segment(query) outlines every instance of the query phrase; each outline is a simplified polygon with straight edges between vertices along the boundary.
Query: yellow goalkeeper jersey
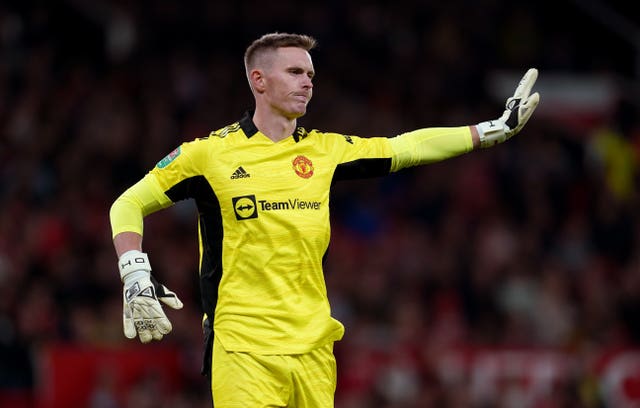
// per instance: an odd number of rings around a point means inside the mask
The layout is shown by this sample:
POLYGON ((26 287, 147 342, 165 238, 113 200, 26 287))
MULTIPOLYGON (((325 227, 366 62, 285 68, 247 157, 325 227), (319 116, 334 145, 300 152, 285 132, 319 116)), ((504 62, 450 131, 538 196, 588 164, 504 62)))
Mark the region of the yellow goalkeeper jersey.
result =
POLYGON ((344 326, 331 316, 322 264, 330 240, 329 195, 332 183, 339 180, 383 175, 403 167, 435 161, 471 150, 470 132, 466 127, 416 131, 396 138, 376 137, 364 138, 297 128, 293 135, 276 143, 258 131, 250 115, 246 114, 240 121, 214 132, 208 137, 184 143, 164 158, 138 183, 125 192, 112 206, 111 215, 113 235, 126 231, 142 232, 142 217, 184 199, 195 199, 199 214, 200 278, 202 299, 205 314, 205 333, 210 339, 212 330, 226 350, 270 354, 293 354, 304 353, 342 337, 344 326))

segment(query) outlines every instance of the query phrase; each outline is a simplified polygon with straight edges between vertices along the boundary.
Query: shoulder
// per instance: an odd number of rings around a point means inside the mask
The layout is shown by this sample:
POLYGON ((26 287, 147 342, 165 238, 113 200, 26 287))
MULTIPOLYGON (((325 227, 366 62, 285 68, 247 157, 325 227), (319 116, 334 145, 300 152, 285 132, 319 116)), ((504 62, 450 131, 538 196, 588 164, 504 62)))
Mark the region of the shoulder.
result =
POLYGON ((211 131, 208 135, 196 138, 186 142, 181 146, 185 146, 191 149, 207 149, 225 140, 233 138, 234 135, 242 134, 242 130, 238 121, 216 130, 211 131))
POLYGON ((213 131, 209 134, 208 138, 214 139, 223 139, 236 134, 243 132, 241 126, 239 122, 235 122, 217 130, 213 131))
POLYGON ((333 132, 322 131, 317 129, 313 129, 304 133, 306 133, 305 137, 309 137, 311 139, 317 139, 313 142, 319 141, 323 142, 327 144, 348 145, 353 145, 355 140, 358 137, 349 135, 333 132))

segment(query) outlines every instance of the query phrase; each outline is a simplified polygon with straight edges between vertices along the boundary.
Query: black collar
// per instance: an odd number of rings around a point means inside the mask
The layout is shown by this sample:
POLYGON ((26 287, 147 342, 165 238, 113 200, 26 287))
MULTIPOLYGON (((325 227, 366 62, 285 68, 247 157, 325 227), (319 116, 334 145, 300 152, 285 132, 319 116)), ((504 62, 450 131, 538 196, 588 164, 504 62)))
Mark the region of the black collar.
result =
POLYGON ((248 110, 243 115, 239 122, 241 128, 247 137, 250 138, 256 134, 258 130, 252 119, 254 111, 248 110))
MULTIPOLYGON (((253 110, 249 110, 244 113, 242 117, 239 121, 239 125, 245 134, 248 139, 255 135, 259 131, 252 119, 254 112, 253 110)), ((294 131, 293 136, 296 143, 303 139, 307 136, 306 130, 302 127, 298 126, 294 131)))

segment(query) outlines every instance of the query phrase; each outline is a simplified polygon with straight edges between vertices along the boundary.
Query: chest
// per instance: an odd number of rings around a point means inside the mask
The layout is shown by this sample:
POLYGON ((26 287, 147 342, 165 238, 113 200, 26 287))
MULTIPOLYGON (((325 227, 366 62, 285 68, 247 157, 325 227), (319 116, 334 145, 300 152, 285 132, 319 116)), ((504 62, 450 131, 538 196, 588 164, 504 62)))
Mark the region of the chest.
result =
POLYGON ((205 175, 214 190, 224 214, 239 220, 253 218, 261 213, 286 217, 307 216, 321 212, 327 208, 330 188, 335 168, 335 164, 330 154, 312 145, 292 144, 288 146, 274 145, 247 144, 239 146, 229 146, 218 153, 210 162, 205 175))

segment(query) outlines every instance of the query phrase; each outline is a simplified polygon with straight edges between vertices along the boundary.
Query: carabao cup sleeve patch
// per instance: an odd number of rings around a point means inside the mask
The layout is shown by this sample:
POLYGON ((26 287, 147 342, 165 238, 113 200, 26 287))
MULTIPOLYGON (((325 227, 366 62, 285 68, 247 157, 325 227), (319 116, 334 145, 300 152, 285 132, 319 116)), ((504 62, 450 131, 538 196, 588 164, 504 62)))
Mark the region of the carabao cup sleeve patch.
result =
POLYGON ((157 163, 156 167, 160 168, 164 168, 167 166, 180 155, 181 151, 181 147, 178 147, 175 149, 157 163))

